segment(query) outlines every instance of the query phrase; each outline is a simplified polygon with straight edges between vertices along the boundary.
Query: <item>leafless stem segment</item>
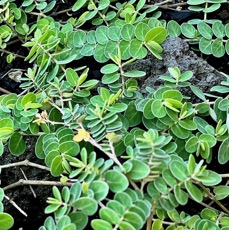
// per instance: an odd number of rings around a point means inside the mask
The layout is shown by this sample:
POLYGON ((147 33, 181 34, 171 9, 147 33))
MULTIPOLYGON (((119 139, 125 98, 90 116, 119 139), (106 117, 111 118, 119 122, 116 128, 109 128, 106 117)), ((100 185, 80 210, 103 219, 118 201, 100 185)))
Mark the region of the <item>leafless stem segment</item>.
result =
POLYGON ((5 94, 11 94, 11 92, 1 87, 0 88, 0 92, 4 93, 5 94))
POLYGON ((29 166, 38 168, 43 170, 50 171, 50 169, 48 167, 34 163, 28 161, 30 160, 25 160, 23 161, 22 161, 14 163, 4 165, 0 166, 2 169, 7 168, 19 166, 29 166))
MULTIPOLYGON (((31 185, 29 185, 31 191, 34 197, 36 198, 36 194, 31 185)), ((28 181, 28 179, 25 174, 23 170, 20 168, 21 171, 26 181, 27 179, 28 181)))
POLYGON ((69 186, 69 187, 73 185, 73 183, 68 182, 62 183, 64 182, 54 181, 50 181, 34 180, 28 180, 20 179, 19 181, 4 187, 3 189, 4 191, 20 186, 28 185, 45 186, 69 186))
POLYGON ((27 215, 15 202, 8 197, 9 196, 4 195, 4 196, 16 209, 25 216, 27 217, 27 215))

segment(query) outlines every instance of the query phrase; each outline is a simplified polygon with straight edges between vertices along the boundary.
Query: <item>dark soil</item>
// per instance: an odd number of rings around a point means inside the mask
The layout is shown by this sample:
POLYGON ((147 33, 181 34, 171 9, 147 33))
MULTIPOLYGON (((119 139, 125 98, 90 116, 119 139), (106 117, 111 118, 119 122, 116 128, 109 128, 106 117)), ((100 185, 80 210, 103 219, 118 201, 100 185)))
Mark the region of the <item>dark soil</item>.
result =
MULTIPOLYGON (((44 214, 44 209, 47 205, 46 201, 48 196, 52 196, 51 186, 33 186, 32 188, 34 191, 36 196, 35 198, 29 186, 19 186, 5 191, 5 194, 17 204, 28 216, 26 217, 19 212, 12 204, 5 200, 4 205, 5 211, 13 216, 15 221, 14 228, 13 226, 12 230, 17 230, 21 227, 23 230, 30 229, 38 229, 43 223, 46 217, 44 214)), ((1 187, 7 186, 19 181, 21 179, 25 179, 21 170, 22 169, 28 180, 43 180, 47 181, 52 180, 56 180, 50 174, 49 172, 36 168, 28 166, 22 166, 20 167, 11 167, 13 168, 2 169, 1 176, 1 187)), ((26 138, 27 145, 27 149, 25 153, 19 157, 15 157, 11 155, 9 151, 5 151, 1 161, 1 165, 18 162, 22 161, 26 159, 31 162, 43 165, 44 164, 43 160, 39 160, 34 153, 34 147, 36 142, 36 138, 30 137, 26 138)))

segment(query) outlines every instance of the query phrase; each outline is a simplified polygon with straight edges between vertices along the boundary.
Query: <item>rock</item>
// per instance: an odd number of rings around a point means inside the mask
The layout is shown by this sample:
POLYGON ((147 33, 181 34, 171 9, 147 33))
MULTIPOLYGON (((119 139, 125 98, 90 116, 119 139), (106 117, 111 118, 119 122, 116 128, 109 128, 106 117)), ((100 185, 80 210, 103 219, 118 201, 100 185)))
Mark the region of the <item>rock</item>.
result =
MULTIPOLYGON (((140 80, 141 91, 146 93, 146 87, 152 87, 155 89, 159 87, 163 82, 158 78, 162 75, 169 75, 168 70, 169 67, 179 67, 182 73, 183 72, 190 70, 193 72, 193 76, 190 81, 194 85, 200 88, 204 92, 209 92, 211 87, 215 85, 219 85, 222 80, 225 80, 223 75, 204 60, 196 55, 194 52, 189 50, 189 45, 185 41, 180 38, 168 38, 162 45, 164 50, 162 54, 163 59, 159 60, 150 54, 146 60, 139 60, 132 64, 129 68, 133 69, 144 70, 146 71, 146 77, 140 80)), ((181 90, 188 96, 194 96, 188 86, 187 88, 181 90)))

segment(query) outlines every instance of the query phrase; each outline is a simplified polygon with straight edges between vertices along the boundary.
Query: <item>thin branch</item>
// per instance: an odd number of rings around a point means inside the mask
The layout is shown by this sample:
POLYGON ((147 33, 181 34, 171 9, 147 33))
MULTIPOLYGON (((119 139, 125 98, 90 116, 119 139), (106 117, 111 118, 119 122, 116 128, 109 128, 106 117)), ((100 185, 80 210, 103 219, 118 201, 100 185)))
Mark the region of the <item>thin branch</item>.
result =
POLYGON ((8 164, 0 166, 0 168, 7 168, 19 166, 29 166, 38 168, 44 170, 50 171, 50 169, 48 167, 34 163, 33 163, 26 159, 26 160, 19 162, 8 164))
POLYGON ((4 195, 4 196, 16 209, 25 216, 27 217, 27 215, 15 202, 8 197, 9 196, 4 195))
MULTIPOLYGON (((31 185, 29 185, 30 189, 32 193, 35 198, 37 197, 36 194, 31 185)), ((28 179, 25 174, 23 170, 20 168, 21 171, 26 181, 27 179, 28 181, 28 179)))
POLYGON ((13 53, 4 49, 0 49, 0 53, 1 52, 9 54, 12 54, 17 57, 24 59, 27 57, 17 54, 13 53))
POLYGON ((229 178, 229 174, 228 173, 226 174, 221 174, 219 175, 223 178, 229 178))
POLYGON ((211 200, 212 200, 225 212, 229 215, 229 210, 218 200, 216 198, 202 183, 198 183, 199 186, 201 187, 211 200))
POLYGON ((56 16, 60 14, 67 13, 70 11, 72 11, 72 8, 70 8, 56 12, 51 13, 50 17, 51 16, 56 16))
POLYGON ((165 0, 165 1, 154 4, 155 5, 157 6, 164 5, 164 4, 172 2, 174 0, 165 0))
POLYGON ((5 94, 10 94, 13 93, 1 87, 0 88, 0 92, 4 93, 5 94))
POLYGON ((45 186, 69 186, 69 187, 73 185, 73 183, 67 182, 51 181, 34 180, 28 180, 20 179, 19 181, 4 187, 3 188, 4 191, 20 186, 28 185, 45 186))

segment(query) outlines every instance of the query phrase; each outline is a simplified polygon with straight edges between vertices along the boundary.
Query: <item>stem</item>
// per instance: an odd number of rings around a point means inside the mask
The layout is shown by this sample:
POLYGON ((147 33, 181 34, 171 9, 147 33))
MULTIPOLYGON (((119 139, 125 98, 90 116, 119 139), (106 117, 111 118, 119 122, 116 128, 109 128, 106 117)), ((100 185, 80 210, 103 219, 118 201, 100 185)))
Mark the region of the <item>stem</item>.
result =
POLYGON ((109 152, 105 151, 104 150, 94 139, 90 137, 88 141, 94 146, 96 147, 104 153, 111 159, 125 172, 125 169, 124 168, 117 158, 116 155, 113 154, 109 152))
POLYGON ((1 86, 0 88, 0 92, 7 94, 11 94, 13 92, 7 91, 9 90, 3 89, 1 86))
POLYGON ((229 174, 220 174, 220 176, 224 178, 228 178, 229 176, 229 174))
MULTIPOLYGON (((204 12, 204 21, 207 20, 207 12, 204 12)), ((205 8, 206 10, 208 6, 208 2, 206 1, 205 8)))
POLYGON ((70 8, 56 12, 51 13, 50 17, 51 16, 55 16, 61 14, 66 13, 73 10, 71 9, 73 8, 70 8))
MULTIPOLYGON (((29 187, 32 193, 35 198, 37 197, 36 194, 31 185, 29 185, 29 187)), ((28 179, 25 174, 23 170, 20 168, 21 171, 23 175, 25 180, 29 180, 28 179)))
POLYGON ((24 161, 13 163, 0 166, 1 169, 6 168, 14 167, 19 166, 29 166, 38 168, 43 170, 50 171, 50 169, 48 167, 34 163, 27 161, 29 160, 24 160, 24 161))
POLYGON ((12 54, 17 57, 20 58, 24 59, 27 57, 17 54, 13 53, 4 49, 0 49, 0 53, 1 52, 9 54, 12 54))
POLYGON ((4 187, 3 188, 4 191, 20 186, 28 185, 45 186, 69 186, 69 187, 73 185, 73 183, 68 182, 62 183, 64 182, 55 181, 51 181, 29 180, 20 179, 19 181, 4 187))
POLYGON ((4 195, 4 196, 16 209, 25 216, 27 217, 27 215, 15 202, 8 197, 9 196, 4 195))
POLYGON ((167 3, 174 1, 172 0, 165 0, 165 1, 154 4, 154 5, 158 6, 163 5, 167 3))
POLYGON ((208 196, 208 197, 214 201, 221 209, 229 215, 229 210, 218 200, 216 198, 203 184, 199 182, 198 184, 204 191, 208 196))

